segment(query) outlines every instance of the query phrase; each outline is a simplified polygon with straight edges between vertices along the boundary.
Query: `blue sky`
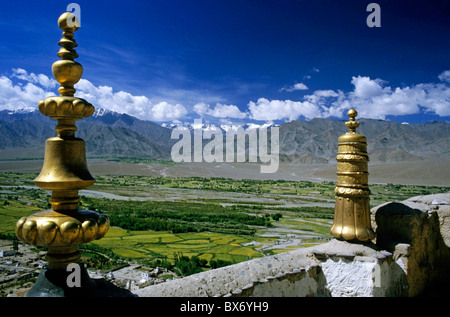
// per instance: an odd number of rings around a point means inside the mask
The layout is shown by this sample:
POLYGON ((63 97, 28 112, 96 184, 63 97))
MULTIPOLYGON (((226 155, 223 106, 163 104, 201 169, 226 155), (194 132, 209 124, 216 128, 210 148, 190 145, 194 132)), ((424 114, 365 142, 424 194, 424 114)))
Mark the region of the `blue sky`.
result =
MULTIPOLYGON (((76 85, 77 95, 90 101, 97 108, 105 108, 158 122, 185 122, 200 118, 213 123, 258 122, 281 122, 318 117, 344 118, 349 107, 355 107, 362 117, 411 122, 450 120, 450 3, 446 1, 417 1, 395 0, 384 1, 284 0, 215 0, 79 1, 81 26, 75 34, 79 62, 84 66, 83 79, 76 85), (371 13, 365 9, 372 1, 380 6, 381 27, 369 27, 365 21, 371 13)), ((57 92, 57 85, 51 73, 51 64, 58 59, 56 55, 61 34, 56 22, 60 14, 65 11, 70 1, 3 1, 0 16, 0 109, 35 108, 38 101, 57 92)))

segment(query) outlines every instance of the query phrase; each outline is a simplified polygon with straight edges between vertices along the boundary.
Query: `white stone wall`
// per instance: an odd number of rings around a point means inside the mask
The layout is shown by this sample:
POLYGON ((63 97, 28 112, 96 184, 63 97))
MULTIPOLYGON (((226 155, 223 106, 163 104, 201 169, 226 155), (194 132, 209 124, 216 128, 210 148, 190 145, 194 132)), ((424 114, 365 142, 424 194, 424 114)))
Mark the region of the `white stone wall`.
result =
POLYGON ((385 251, 376 251, 373 245, 368 246, 348 243, 344 241, 333 240, 319 246, 301 249, 276 255, 248 261, 223 268, 200 273, 181 279, 174 280, 137 290, 133 293, 139 296, 185 297, 204 296, 249 297, 309 297, 318 296, 351 297, 400 296, 405 288, 399 288, 404 279, 405 273, 394 260, 393 254, 385 251))
POLYGON ((322 263, 322 269, 327 281, 327 287, 332 297, 371 297, 373 294, 374 283, 373 282, 373 277, 377 263, 376 261, 345 261, 345 259, 340 258, 336 261, 329 258, 326 262, 322 263))

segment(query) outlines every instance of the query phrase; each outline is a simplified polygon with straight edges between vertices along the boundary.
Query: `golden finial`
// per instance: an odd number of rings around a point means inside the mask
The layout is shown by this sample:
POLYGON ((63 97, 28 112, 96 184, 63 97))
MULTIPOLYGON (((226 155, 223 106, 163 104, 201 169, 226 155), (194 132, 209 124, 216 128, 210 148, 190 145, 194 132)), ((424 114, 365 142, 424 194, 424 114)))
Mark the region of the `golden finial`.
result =
POLYGON ((52 64, 52 71, 55 78, 62 86, 58 89, 61 95, 47 98, 39 102, 38 106, 41 113, 58 121, 55 129, 58 133, 56 137, 50 138, 46 141, 45 154, 42 170, 34 181, 38 187, 53 192, 50 201, 51 209, 21 218, 16 225, 16 234, 19 239, 27 243, 48 248, 46 259, 49 267, 41 273, 36 283, 25 296, 67 296, 67 292, 79 295, 87 295, 91 292, 89 278, 86 271, 82 268, 84 287, 69 289, 66 282, 67 273, 66 269, 70 263, 77 262, 80 257, 78 245, 102 238, 109 229, 109 220, 107 216, 90 211, 78 209, 80 198, 77 191, 87 188, 93 184, 95 180, 88 171, 85 152, 85 142, 81 139, 75 137, 76 126, 75 121, 92 115, 95 109, 92 105, 83 99, 74 97, 75 90, 74 85, 80 80, 83 70, 82 65, 72 60, 79 56, 73 48, 77 46, 72 33, 78 29, 76 21, 68 20, 74 18, 73 14, 66 12, 59 17, 58 24, 63 31, 63 37, 58 44, 62 47, 57 55, 63 59, 52 64))
POLYGON ((330 232, 335 238, 353 241, 366 241, 374 239, 375 235, 371 227, 369 198, 370 192, 368 184, 368 163, 369 159, 367 151, 367 141, 365 137, 355 131, 359 124, 355 119, 357 112, 355 109, 350 109, 347 114, 351 119, 344 124, 351 130, 338 138, 338 152, 336 157, 337 163, 337 182, 335 190, 336 199, 334 220, 330 232))
POLYGON ((357 127, 361 124, 355 120, 355 118, 358 114, 356 110, 352 108, 352 109, 349 110, 347 114, 350 119, 345 124, 349 129, 351 132, 355 132, 357 127))

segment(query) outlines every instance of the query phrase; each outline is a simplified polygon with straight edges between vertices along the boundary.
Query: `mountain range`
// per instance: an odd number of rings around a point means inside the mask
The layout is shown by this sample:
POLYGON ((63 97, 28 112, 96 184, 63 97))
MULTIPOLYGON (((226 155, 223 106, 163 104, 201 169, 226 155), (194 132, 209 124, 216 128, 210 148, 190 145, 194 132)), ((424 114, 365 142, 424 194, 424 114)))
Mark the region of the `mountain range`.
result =
MULTIPOLYGON (((97 109, 91 117, 77 122, 78 131, 76 135, 86 141, 87 157, 149 157, 157 159, 171 160, 171 148, 179 139, 171 139, 172 130, 181 126, 191 131, 195 127, 190 123, 163 125, 103 109, 97 109)), ((441 121, 415 124, 403 124, 396 122, 361 118, 357 120, 361 123, 357 131, 366 136, 368 140, 368 153, 371 161, 391 162, 400 161, 414 161, 432 158, 438 158, 450 155, 450 123, 441 121)), ((327 119, 313 119, 308 121, 296 120, 279 125, 280 161, 287 163, 295 163, 306 164, 334 162, 337 151, 337 138, 349 130, 345 126, 345 120, 327 119)), ((57 122, 45 116, 38 111, 2 110, 0 114, 0 159, 43 158, 44 152, 45 140, 56 135, 54 128, 57 122)), ((245 130, 261 127, 270 129, 274 125, 264 125, 248 124, 241 127, 245 130)), ((238 129, 237 125, 224 125, 219 127, 224 135, 228 131, 238 129)), ((213 128, 212 124, 205 123, 201 125, 203 131, 213 128)))

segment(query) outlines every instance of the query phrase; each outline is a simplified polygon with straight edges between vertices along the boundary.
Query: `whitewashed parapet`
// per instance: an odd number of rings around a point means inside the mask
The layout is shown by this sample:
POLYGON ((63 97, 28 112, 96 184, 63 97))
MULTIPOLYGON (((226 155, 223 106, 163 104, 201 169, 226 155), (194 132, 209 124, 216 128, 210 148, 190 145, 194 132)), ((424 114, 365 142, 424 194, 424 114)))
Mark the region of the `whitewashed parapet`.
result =
POLYGON ((328 296, 351 297, 370 296, 401 296, 405 287, 399 289, 399 285, 404 285, 404 272, 393 259, 393 254, 385 251, 376 251, 373 246, 353 244, 344 241, 333 240, 329 242, 310 248, 304 248, 272 256, 260 258, 178 279, 136 290, 133 294, 146 297, 154 296, 167 297, 301 297, 328 296))
POLYGON ((139 296, 162 296, 181 297, 224 296, 237 295, 239 291, 245 290, 251 285, 255 285, 259 283, 264 283, 273 277, 290 272, 295 272, 305 268, 319 265, 320 262, 313 256, 311 250, 305 249, 300 249, 293 251, 272 256, 259 258, 220 268, 192 275, 181 279, 177 279, 163 283, 147 287, 136 291, 135 294, 139 296))

